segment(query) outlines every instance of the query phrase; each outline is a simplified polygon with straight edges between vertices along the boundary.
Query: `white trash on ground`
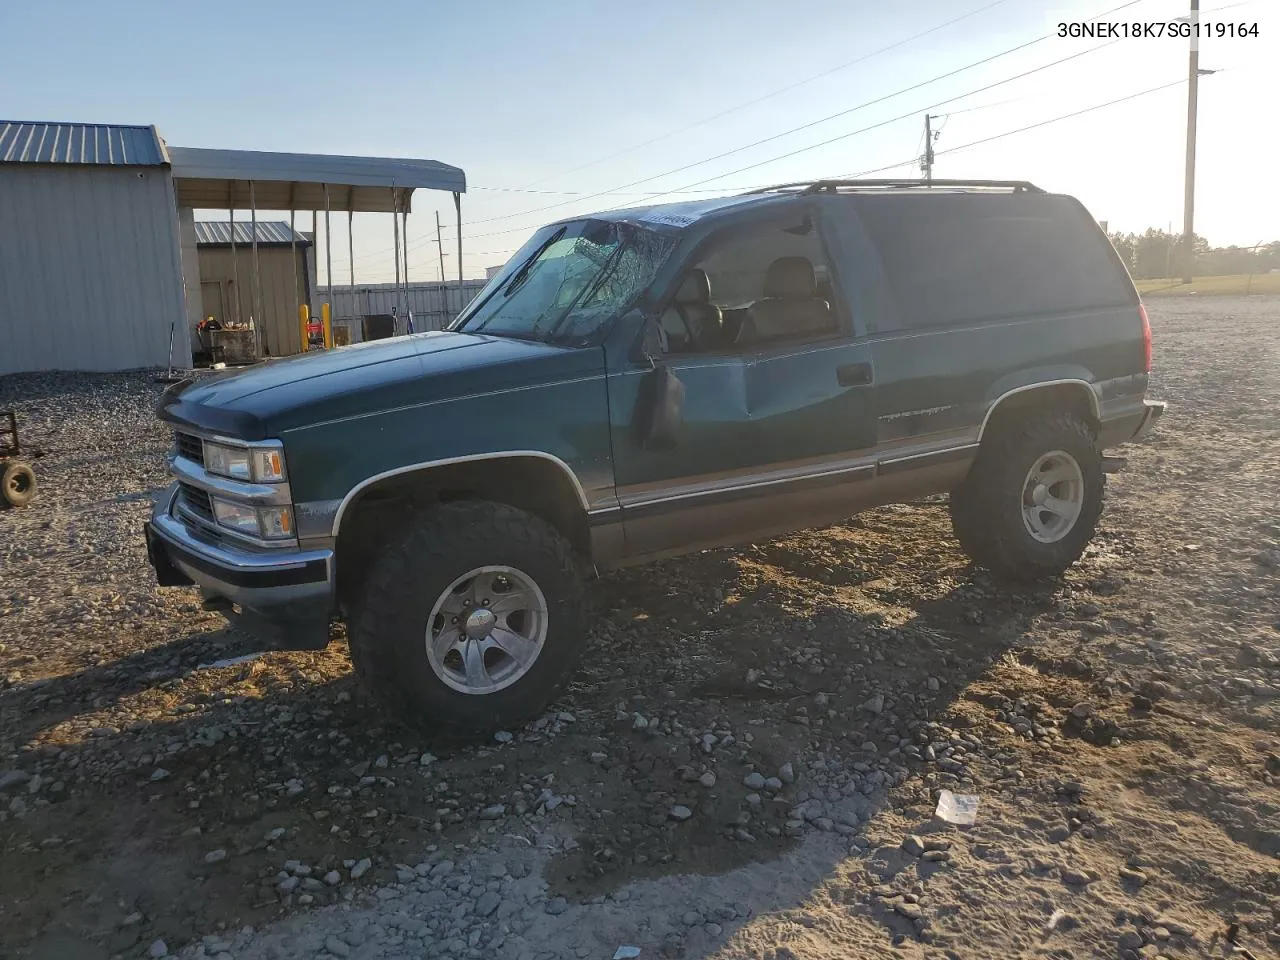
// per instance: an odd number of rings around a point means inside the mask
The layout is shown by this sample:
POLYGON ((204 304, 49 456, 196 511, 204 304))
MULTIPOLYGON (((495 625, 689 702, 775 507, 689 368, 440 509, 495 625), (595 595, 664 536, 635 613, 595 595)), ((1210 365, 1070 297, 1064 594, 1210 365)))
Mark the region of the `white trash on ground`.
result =
POLYGON ((939 795, 935 815, 945 821, 958 825, 971 825, 975 823, 979 802, 979 797, 975 795, 957 795, 948 790, 942 789, 939 795))

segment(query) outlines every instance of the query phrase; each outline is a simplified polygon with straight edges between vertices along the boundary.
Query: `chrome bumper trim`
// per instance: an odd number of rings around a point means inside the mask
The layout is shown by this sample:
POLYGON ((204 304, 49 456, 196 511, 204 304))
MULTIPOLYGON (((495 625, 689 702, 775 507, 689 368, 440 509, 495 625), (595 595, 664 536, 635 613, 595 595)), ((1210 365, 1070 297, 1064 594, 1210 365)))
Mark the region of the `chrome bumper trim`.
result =
POLYGON ((1166 410, 1166 403, 1161 401, 1144 401, 1144 410, 1138 427, 1132 438, 1133 442, 1143 439, 1149 435, 1166 410))
POLYGON ((151 521, 151 530, 165 547, 170 563, 211 594, 223 597, 247 609, 268 613, 275 608, 288 608, 289 615, 327 615, 333 606, 335 591, 335 566, 333 550, 252 551, 233 549, 199 540, 172 512, 176 484, 154 506, 151 521))
POLYGON ((190 460, 176 455, 170 459, 171 472, 179 480, 206 490, 216 496, 258 506, 291 506, 291 486, 286 482, 267 484, 246 482, 229 479, 210 473, 204 468, 190 460))

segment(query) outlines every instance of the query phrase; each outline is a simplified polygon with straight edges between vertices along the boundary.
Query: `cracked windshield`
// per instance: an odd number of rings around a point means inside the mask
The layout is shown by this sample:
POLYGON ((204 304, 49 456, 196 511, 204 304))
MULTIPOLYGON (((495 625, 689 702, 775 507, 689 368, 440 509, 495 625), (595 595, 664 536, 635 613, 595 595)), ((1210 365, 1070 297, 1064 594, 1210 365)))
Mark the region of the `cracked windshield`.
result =
POLYGON ((453 329, 473 333, 485 333, 532 339, 579 339, 595 333, 599 326, 629 306, 651 280, 675 241, 649 230, 609 221, 586 221, 542 229, 478 295, 474 307, 465 312, 453 329))

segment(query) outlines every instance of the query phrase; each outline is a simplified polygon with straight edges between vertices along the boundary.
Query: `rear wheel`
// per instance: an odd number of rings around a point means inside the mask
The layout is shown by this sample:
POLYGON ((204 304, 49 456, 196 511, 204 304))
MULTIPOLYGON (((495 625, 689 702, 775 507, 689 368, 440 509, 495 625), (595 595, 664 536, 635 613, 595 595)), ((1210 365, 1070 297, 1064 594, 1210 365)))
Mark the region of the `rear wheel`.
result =
POLYGON ((537 517, 503 504, 474 501, 440 505, 413 518, 404 537, 375 560, 352 615, 349 634, 353 662, 361 678, 408 720, 472 733, 517 724, 538 713, 560 692, 579 663, 585 643, 584 589, 571 548, 555 529, 537 517))
POLYGON ((23 461, 9 461, 0 472, 0 496, 7 505, 16 507, 25 506, 34 498, 37 488, 36 477, 31 467, 23 461))
POLYGON ((1078 559, 1093 536, 1101 512, 1105 480, 1100 453, 1087 425, 1069 414, 1046 414, 1005 427, 985 442, 969 475, 951 495, 951 514, 955 533, 969 557, 1004 578, 1029 581, 1060 574, 1078 559))

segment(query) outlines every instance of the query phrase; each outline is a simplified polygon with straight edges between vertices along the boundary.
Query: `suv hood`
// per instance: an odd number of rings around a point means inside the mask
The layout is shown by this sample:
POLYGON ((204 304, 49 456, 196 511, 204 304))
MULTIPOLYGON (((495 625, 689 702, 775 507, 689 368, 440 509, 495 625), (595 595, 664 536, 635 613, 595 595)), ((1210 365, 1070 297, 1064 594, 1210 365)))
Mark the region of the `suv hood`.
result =
POLYGON ((269 361, 243 369, 185 382, 165 392, 158 409, 161 417, 171 422, 247 440, 267 439, 290 429, 335 419, 354 417, 383 410, 559 380, 603 371, 604 362, 601 348, 573 348, 493 336, 434 331, 269 361))

